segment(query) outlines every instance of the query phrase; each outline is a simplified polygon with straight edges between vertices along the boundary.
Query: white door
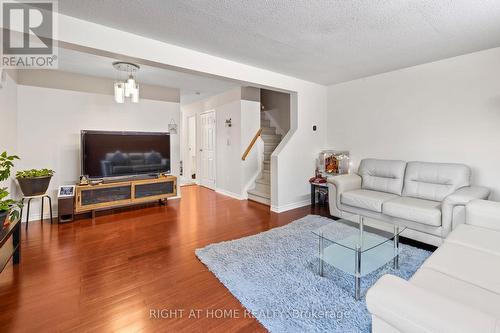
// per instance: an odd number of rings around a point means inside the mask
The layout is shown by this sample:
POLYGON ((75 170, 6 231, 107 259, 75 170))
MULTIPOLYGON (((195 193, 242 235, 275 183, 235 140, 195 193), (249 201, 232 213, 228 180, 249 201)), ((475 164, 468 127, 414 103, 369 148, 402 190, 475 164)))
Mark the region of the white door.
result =
POLYGON ((200 174, 200 184, 211 189, 215 189, 215 142, 216 138, 215 135, 216 125, 215 110, 200 114, 200 126, 201 131, 200 150, 199 148, 201 165, 199 168, 200 174))

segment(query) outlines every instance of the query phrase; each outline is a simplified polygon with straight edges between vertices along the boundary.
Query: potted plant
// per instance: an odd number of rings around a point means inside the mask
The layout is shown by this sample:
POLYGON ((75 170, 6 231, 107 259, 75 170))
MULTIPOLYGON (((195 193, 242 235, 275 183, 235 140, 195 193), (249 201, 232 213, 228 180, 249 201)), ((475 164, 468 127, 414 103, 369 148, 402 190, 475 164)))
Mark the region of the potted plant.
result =
POLYGON ((41 195, 45 194, 48 188, 51 179, 55 171, 48 169, 31 169, 29 170, 18 171, 16 174, 16 178, 18 181, 22 191, 25 196, 34 196, 41 195))
MULTIPOLYGON (((20 210, 23 206, 19 202, 11 199, 7 199, 9 193, 6 187, 2 187, 4 188, 0 188, 0 223, 6 222, 6 217, 9 216, 9 221, 19 218, 20 214, 20 210)), ((4 181, 8 179, 10 175, 10 169, 14 166, 13 161, 20 158, 15 155, 8 155, 6 151, 0 154, 0 181, 4 181)))

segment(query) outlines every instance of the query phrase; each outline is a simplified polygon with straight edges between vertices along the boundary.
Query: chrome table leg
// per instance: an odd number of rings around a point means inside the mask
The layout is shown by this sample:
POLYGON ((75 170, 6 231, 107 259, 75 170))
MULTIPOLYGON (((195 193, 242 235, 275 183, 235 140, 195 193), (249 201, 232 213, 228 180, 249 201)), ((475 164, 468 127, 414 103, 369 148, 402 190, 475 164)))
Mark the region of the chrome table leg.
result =
POLYGON ((323 267, 324 246, 323 242, 324 242, 323 236, 322 232, 319 236, 319 275, 323 277, 324 276, 323 267))
POLYGON ((395 225, 394 228, 394 246, 395 256, 393 262, 393 268, 395 269, 399 269, 399 226, 395 225))
POLYGON ((361 247, 357 246, 356 248, 355 257, 355 300, 359 300, 361 296, 361 288, 360 284, 361 274, 361 247))

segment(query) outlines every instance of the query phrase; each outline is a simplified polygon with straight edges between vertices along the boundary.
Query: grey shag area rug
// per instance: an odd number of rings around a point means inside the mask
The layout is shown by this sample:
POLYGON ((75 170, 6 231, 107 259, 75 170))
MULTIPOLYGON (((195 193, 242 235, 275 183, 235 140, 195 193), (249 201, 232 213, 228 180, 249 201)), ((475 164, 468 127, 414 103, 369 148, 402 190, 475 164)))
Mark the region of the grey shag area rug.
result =
MULTIPOLYGON (((212 244, 196 250, 196 255, 242 304, 266 329, 272 332, 371 332, 371 318, 367 310, 364 297, 359 302, 353 298, 354 277, 325 264, 325 277, 320 277, 317 272, 318 266, 318 237, 311 232, 325 224, 337 222, 323 217, 310 215, 282 227, 275 228, 259 234, 235 240, 212 244)), ((382 275, 388 273, 409 279, 432 252, 402 244, 398 270, 393 270, 391 262, 361 279, 362 293, 365 294, 367 289, 382 275)), ((338 222, 338 233, 345 233, 352 227, 338 222)))

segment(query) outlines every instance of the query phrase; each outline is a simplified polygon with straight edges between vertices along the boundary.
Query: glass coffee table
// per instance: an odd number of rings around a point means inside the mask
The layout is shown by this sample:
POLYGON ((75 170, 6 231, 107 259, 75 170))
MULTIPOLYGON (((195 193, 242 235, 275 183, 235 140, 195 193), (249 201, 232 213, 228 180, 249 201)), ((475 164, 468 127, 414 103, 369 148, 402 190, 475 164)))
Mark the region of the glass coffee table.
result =
POLYGON ((319 265, 318 272, 320 276, 323 276, 323 267, 324 263, 329 264, 342 271, 355 277, 354 290, 355 297, 357 301, 361 298, 360 283, 362 277, 380 268, 392 260, 395 269, 399 269, 399 236, 407 227, 395 225, 393 232, 386 231, 370 227, 364 227, 364 218, 360 218, 359 228, 351 227, 339 227, 339 222, 348 225, 353 225, 353 222, 343 219, 335 221, 313 231, 319 238, 319 265))

